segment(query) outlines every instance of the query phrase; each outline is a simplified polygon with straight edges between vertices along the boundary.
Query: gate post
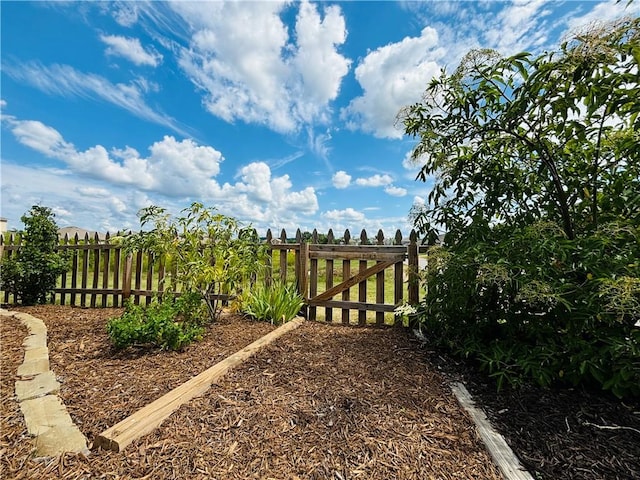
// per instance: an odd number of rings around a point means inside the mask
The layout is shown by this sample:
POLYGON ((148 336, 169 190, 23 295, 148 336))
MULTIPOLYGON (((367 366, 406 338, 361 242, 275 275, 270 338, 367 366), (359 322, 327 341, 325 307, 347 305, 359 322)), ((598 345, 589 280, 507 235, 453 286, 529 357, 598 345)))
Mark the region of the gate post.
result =
POLYGON ((307 303, 309 298, 308 293, 308 269, 309 247, 309 243, 302 240, 300 242, 299 260, 298 277, 296 281, 298 292, 302 296, 304 301, 303 310, 304 317, 308 320, 307 303))
POLYGON ((417 235, 418 234, 413 229, 410 234, 410 242, 408 248, 408 303, 411 305, 415 305, 419 303, 419 277, 418 273, 419 269, 417 235))

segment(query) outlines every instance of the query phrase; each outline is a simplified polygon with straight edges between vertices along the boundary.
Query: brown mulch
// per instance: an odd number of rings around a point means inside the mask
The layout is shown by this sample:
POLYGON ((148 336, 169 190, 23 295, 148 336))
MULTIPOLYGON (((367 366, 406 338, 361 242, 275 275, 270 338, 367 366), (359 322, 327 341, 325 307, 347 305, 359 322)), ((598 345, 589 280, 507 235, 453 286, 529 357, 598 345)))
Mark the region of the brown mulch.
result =
MULTIPOLYGON (((20 346, 26 332, 16 320, 2 318, 2 348, 0 478, 143 478, 156 479, 183 478, 246 479, 250 478, 307 479, 500 479, 499 475, 480 442, 468 417, 462 412, 440 374, 424 360, 424 355, 402 330, 334 327, 309 322, 268 346, 213 386, 207 393, 180 408, 155 431, 131 444, 121 453, 94 451, 88 456, 70 454, 40 462, 31 458, 32 448, 13 395, 15 370, 23 358, 20 346)), ((89 440, 153 400, 271 330, 273 326, 228 315, 210 328, 202 342, 191 345, 181 353, 136 349, 116 353, 109 346, 105 330, 106 319, 119 311, 48 306, 25 309, 48 326, 51 367, 63 383, 60 394, 70 413, 89 440)))
POLYGON ((640 399, 627 399, 622 401, 607 392, 589 391, 581 388, 571 389, 544 389, 529 385, 518 388, 505 388, 498 393, 495 381, 469 363, 454 360, 433 348, 426 346, 429 363, 451 380, 462 381, 478 404, 482 406, 495 429, 503 435, 522 463, 535 479, 554 480, 640 480, 640 399))

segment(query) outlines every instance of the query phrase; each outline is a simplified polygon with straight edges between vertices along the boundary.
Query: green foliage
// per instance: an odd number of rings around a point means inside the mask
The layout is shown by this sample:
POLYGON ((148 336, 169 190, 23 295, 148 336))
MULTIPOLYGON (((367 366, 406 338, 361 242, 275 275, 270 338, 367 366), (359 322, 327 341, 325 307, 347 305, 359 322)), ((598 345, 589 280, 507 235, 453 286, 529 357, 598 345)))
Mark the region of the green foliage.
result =
POLYGON ((640 228, 620 225, 606 225, 590 236, 569 240, 560 227, 546 223, 538 223, 525 228, 500 226, 492 229, 472 247, 461 250, 436 246, 430 248, 425 279, 428 292, 419 311, 429 338, 459 355, 479 360, 482 367, 497 379, 499 387, 505 382, 517 384, 529 377, 544 386, 560 384, 601 386, 619 396, 640 394, 640 328, 634 325, 640 320, 640 262, 640 228))
POLYGON ((181 295, 176 300, 165 296, 162 302, 155 299, 148 306, 136 305, 131 301, 127 301, 125 313, 120 317, 112 318, 107 325, 107 332, 112 343, 116 349, 121 349, 135 345, 150 345, 172 350, 180 350, 193 341, 200 340, 204 332, 203 322, 207 315, 206 309, 203 305, 201 297, 195 293, 181 295))
POLYGON ((218 213, 212 208, 205 208, 201 203, 193 203, 190 207, 182 211, 183 215, 173 219, 163 208, 153 206, 140 210, 141 228, 149 225, 153 227, 150 231, 144 231, 124 237, 123 242, 125 249, 130 252, 142 249, 152 252, 157 261, 163 261, 167 272, 165 288, 171 291, 180 291, 190 293, 198 293, 209 309, 210 319, 215 319, 222 308, 217 295, 224 294, 233 296, 239 294, 251 278, 256 275, 263 264, 262 260, 266 251, 254 229, 250 227, 243 227, 233 218, 218 213))
POLYGON ((54 215, 49 207, 34 205, 27 214, 20 218, 26 227, 21 236, 22 246, 15 254, 3 261, 0 282, 0 289, 14 294, 15 298, 24 305, 33 305, 39 303, 45 303, 47 295, 55 288, 57 277, 69 269, 67 256, 57 252, 58 238, 58 228, 54 220, 54 215))
POLYGON ((298 314, 303 305, 303 299, 297 291, 294 285, 288 285, 281 283, 275 283, 270 286, 257 288, 248 293, 247 297, 241 308, 244 312, 259 320, 270 321, 277 324, 288 322, 298 314))
POLYGON ((418 177, 423 181, 437 173, 438 179, 428 198, 429 204, 412 212, 417 226, 434 241, 439 228, 445 228, 450 244, 465 239, 468 226, 499 222, 524 226, 543 218, 560 225, 570 240, 582 231, 596 229, 599 222, 634 215, 640 210, 640 86, 637 73, 640 61, 640 18, 624 20, 580 35, 563 45, 560 52, 546 53, 536 58, 526 52, 502 60, 494 52, 476 51, 470 52, 453 75, 443 74, 431 82, 422 102, 405 108, 403 119, 406 133, 421 138, 412 156, 423 165, 418 177))
POLYGON ((420 179, 438 175, 425 207, 412 210, 416 226, 432 244, 441 228, 445 231, 444 245, 431 248, 426 279, 427 294, 419 312, 429 337, 460 355, 476 359, 501 385, 532 379, 544 386, 559 384, 599 386, 619 396, 640 394, 640 308, 640 101, 639 65, 640 61, 640 19, 622 19, 601 29, 584 32, 562 45, 560 50, 535 57, 525 52, 506 59, 486 51, 470 53, 452 76, 444 73, 429 85, 423 101, 407 108, 403 115, 406 133, 420 137, 413 158, 423 162, 420 179))

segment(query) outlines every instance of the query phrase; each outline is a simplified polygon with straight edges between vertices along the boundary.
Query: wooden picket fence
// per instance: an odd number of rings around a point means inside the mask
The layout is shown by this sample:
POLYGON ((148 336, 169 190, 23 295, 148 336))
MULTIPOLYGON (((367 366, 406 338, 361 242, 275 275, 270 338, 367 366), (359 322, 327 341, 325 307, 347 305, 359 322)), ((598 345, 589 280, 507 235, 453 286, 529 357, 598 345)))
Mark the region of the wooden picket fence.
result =
MULTIPOLYGON (((275 280, 294 283, 305 301, 305 314, 309 319, 362 325, 374 323, 378 325, 393 323, 393 309, 404 300, 413 305, 419 302, 419 273, 418 254, 422 247, 418 245, 416 232, 412 231, 408 240, 404 240, 400 230, 387 240, 381 230, 371 240, 363 229, 358 239, 353 239, 348 230, 338 240, 330 229, 326 236, 318 235, 317 230, 304 238, 299 228, 294 238, 289 238, 283 229, 277 239, 269 229, 264 240, 269 250, 263 275, 256 280, 268 285, 275 280), (333 318, 336 311, 340 312, 339 318, 333 318)), ((137 304, 150 302, 153 297, 163 293, 164 265, 155 261, 149 252, 139 251, 127 256, 120 245, 107 233, 104 238, 85 236, 64 237, 60 242, 59 251, 68 251, 71 258, 71 270, 61 275, 51 299, 52 303, 84 307, 120 307, 128 298, 137 304)), ((20 247, 20 236, 12 235, 6 239, 0 235, 0 259, 11 257, 20 247)), ((15 301, 10 293, 0 291, 0 297, 5 305, 15 301)))

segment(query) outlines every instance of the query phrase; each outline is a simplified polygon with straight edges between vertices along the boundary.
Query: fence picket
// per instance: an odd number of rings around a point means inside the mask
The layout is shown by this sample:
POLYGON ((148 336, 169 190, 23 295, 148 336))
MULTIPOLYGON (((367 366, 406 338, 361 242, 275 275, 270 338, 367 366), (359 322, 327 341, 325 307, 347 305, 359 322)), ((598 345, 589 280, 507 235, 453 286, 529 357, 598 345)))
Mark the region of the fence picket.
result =
MULTIPOLYGON (((351 263, 349 259, 344 259, 342 263, 342 267, 343 273, 342 277, 344 281, 348 280, 351 276, 351 263)), ((350 309, 342 309, 342 325, 348 325, 350 321, 350 309)), ((343 237, 345 245, 350 245, 351 236, 348 228, 345 232, 343 237)), ((342 292, 342 300, 348 302, 350 299, 350 289, 346 289, 346 290, 342 292)))
MULTIPOLYGON (((385 292, 385 273, 383 269, 376 276, 376 303, 384 304, 385 292)), ((376 325, 384 325, 384 312, 376 312, 376 325)), ((384 234, 380 228, 376 237, 377 241, 377 245, 384 245, 384 234)))
MULTIPOLYGON (((359 285, 359 297, 358 295, 359 302, 363 304, 366 303, 367 297, 367 281, 363 280, 359 285)), ((367 313, 366 309, 363 308, 358 311, 358 325, 366 325, 366 317, 367 313)), ((369 241, 368 240, 366 231, 363 229, 360 236, 360 245, 368 245, 369 241)), ((365 260, 359 260, 359 272, 361 273, 365 271, 368 267, 368 262, 365 260)))

